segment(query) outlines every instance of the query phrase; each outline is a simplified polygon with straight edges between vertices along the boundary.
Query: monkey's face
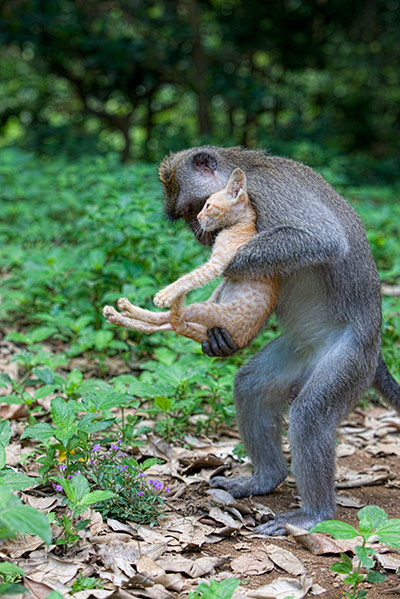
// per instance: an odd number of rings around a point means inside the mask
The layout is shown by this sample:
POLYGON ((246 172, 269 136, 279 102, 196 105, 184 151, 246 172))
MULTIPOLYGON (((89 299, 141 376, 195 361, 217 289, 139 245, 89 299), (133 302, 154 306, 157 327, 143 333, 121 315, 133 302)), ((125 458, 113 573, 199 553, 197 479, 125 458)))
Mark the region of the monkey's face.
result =
POLYGON ((215 153, 215 148, 204 146, 204 147, 185 150, 168 156, 161 162, 159 170, 159 177, 162 183, 165 200, 165 214, 171 221, 181 218, 185 220, 200 243, 204 245, 209 245, 214 241, 215 233, 204 233, 199 226, 197 216, 209 196, 226 185, 229 177, 219 165, 215 153))

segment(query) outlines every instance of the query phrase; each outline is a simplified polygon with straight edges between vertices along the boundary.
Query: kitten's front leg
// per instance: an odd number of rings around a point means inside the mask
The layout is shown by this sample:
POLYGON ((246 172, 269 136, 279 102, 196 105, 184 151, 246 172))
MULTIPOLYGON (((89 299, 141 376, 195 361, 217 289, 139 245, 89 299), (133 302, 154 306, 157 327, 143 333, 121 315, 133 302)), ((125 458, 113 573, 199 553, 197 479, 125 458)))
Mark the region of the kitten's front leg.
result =
POLYGON ((156 306, 160 308, 170 307, 174 300, 180 296, 186 293, 188 289, 186 285, 179 280, 169 285, 163 289, 158 292, 154 297, 153 301, 156 306))

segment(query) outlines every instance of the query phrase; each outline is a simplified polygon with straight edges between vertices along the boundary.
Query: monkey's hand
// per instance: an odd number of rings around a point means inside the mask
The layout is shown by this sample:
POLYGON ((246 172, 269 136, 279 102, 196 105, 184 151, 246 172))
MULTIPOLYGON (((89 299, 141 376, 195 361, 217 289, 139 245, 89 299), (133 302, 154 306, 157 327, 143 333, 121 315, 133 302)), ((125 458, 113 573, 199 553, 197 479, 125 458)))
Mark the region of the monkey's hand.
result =
POLYGON ((161 290, 155 295, 153 301, 156 306, 160 308, 170 307, 172 303, 176 298, 182 294, 182 290, 175 284, 177 283, 172 283, 172 284, 161 290))
POLYGON ((230 335, 225 329, 219 328, 212 328, 207 331, 208 340, 202 341, 202 352, 211 357, 227 357, 233 355, 239 348, 230 335))

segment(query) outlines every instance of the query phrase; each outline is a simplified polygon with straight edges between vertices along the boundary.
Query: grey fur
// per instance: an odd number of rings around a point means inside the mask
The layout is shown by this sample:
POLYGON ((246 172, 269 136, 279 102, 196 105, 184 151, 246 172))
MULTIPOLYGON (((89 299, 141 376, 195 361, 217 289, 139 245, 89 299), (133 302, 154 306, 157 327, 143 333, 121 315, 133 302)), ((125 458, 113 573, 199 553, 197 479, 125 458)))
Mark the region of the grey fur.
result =
MULTIPOLYGON (((226 276, 239 277, 280 274, 282 285, 276 311, 283 332, 281 336, 269 344, 238 371, 235 381, 235 400, 241 436, 254 465, 254 476, 240 479, 215 477, 211 484, 226 489, 238 497, 270 492, 286 477, 286 467, 280 446, 281 417, 290 400, 289 435, 292 451, 292 468, 303 503, 301 510, 279 515, 257 529, 266 534, 285 534, 284 524, 288 522, 308 528, 320 520, 332 517, 335 509, 334 473, 335 467, 334 443, 336 427, 366 389, 373 385, 399 410, 400 406, 400 387, 389 373, 380 353, 381 333, 380 285, 377 271, 360 218, 338 193, 320 176, 307 166, 289 159, 269 156, 260 151, 204 146, 169 155, 160 165, 160 178, 164 185, 166 213, 171 219, 183 217, 189 225, 210 194, 225 186, 233 169, 239 167, 246 173, 249 196, 257 212, 258 235, 241 248, 225 272, 226 276)), ((219 337, 210 332, 210 343, 205 351, 211 355, 229 355, 232 351, 224 331, 219 337)))

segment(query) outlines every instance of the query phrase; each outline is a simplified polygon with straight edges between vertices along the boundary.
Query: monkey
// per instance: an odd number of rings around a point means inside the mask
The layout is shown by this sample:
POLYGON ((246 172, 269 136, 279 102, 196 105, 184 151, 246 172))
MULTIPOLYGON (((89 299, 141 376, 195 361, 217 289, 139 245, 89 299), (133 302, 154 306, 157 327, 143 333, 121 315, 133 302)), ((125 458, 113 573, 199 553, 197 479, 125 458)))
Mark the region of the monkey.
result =
MULTIPOLYGON (((211 194, 225 186, 233 169, 240 168, 246 172, 248 193, 257 215, 257 234, 240 248, 223 273, 225 277, 239 280, 244 277, 279 276, 281 286, 275 312, 282 332, 237 371, 234 384, 234 396, 239 432, 253 466, 253 475, 245 477, 216 477, 211 479, 211 486, 228 490, 236 498, 270 493, 286 478, 288 468, 281 449, 282 416, 287 408, 289 413, 288 432, 292 456, 291 467, 301 499, 301 508, 278 515, 255 529, 265 535, 288 534, 284 526, 289 523, 308 529, 320 521, 332 518, 336 507, 334 478, 335 470, 335 436, 338 425, 368 388, 373 387, 399 411, 400 407, 400 387, 388 370, 381 353, 381 305, 379 277, 362 222, 356 212, 322 177, 309 167, 292 159, 272 156, 262 151, 238 147, 226 148, 206 145, 172 153, 163 159, 159 167, 159 178, 162 183, 166 218, 173 220, 183 218, 201 244, 212 244, 213 233, 199 236, 195 217, 211 194)), ((225 329, 210 329, 202 351, 210 356, 229 357, 239 348, 225 329)))

